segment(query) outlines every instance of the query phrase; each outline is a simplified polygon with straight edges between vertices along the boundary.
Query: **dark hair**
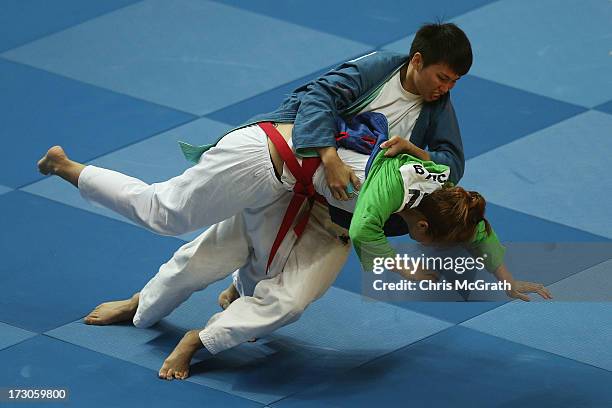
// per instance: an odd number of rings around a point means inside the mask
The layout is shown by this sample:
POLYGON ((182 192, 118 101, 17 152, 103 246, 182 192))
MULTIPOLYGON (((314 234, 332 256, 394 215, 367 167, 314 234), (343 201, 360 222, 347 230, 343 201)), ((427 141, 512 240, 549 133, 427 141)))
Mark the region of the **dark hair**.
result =
POLYGON ((491 232, 490 226, 484 216, 486 201, 478 192, 465 190, 459 186, 453 187, 446 186, 424 197, 417 208, 428 220, 429 228, 429 233, 435 243, 448 244, 464 243, 470 241, 475 235, 477 225, 484 219, 487 232, 491 232))
POLYGON ((431 23, 422 26, 417 32, 411 46, 409 58, 410 61, 417 51, 423 56, 423 67, 440 63, 446 64, 454 72, 460 76, 465 75, 469 70, 472 64, 472 51, 470 43, 465 33, 453 23, 431 23))

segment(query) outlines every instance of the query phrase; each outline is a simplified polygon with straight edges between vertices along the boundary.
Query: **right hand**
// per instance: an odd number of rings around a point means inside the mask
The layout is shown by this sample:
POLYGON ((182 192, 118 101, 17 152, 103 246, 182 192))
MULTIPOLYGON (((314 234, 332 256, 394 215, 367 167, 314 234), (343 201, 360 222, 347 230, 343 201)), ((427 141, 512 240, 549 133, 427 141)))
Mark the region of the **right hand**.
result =
POLYGON ((393 136, 388 140, 384 142, 379 146, 387 151, 383 152, 385 157, 393 157, 401 153, 411 153, 411 145, 414 146, 412 143, 405 139, 398 136, 393 136))
POLYGON ((352 199, 347 192, 348 185, 350 181, 356 191, 360 189, 360 181, 353 169, 342 161, 338 155, 335 148, 331 147, 332 148, 325 148, 323 152, 319 151, 324 166, 325 174, 327 183, 334 198, 341 201, 346 201, 352 199))
POLYGON ((401 269, 399 268, 395 270, 403 277, 408 280, 415 281, 424 281, 422 280, 436 282, 440 279, 438 273, 427 270, 419 267, 412 273, 412 269, 401 269))
POLYGON ((539 294, 542 298, 547 299, 552 299, 550 292, 544 285, 537 283, 525 281, 515 281, 511 283, 511 290, 506 291, 507 295, 511 298, 518 299, 529 302, 530 298, 526 293, 535 293, 539 294))

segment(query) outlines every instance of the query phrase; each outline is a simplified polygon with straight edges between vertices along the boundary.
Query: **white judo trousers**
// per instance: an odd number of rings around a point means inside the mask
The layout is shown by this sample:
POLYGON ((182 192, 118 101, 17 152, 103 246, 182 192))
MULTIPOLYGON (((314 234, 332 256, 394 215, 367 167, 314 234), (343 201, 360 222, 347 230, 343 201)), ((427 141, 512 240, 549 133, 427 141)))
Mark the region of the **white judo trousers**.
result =
POLYGON ((261 337, 297 319, 308 305, 322 295, 330 287, 348 256, 350 245, 338 238, 347 232, 332 223, 326 208, 318 203, 313 209, 308 226, 297 244, 295 234, 288 234, 280 248, 267 275, 265 269, 269 252, 292 194, 290 185, 281 183, 275 176, 267 145, 267 136, 258 126, 252 126, 229 133, 214 147, 204 154, 199 163, 178 176, 164 182, 151 184, 113 171, 88 165, 81 174, 78 185, 81 194, 86 200, 108 208, 155 232, 166 235, 178 235, 214 224, 194 240, 179 248, 171 259, 160 267, 159 271, 140 292, 139 306, 133 321, 138 328, 151 326, 170 313, 196 291, 201 290, 239 269, 237 287, 243 296, 232 303, 225 311, 215 314, 200 333, 201 342, 213 355, 255 337, 261 337))

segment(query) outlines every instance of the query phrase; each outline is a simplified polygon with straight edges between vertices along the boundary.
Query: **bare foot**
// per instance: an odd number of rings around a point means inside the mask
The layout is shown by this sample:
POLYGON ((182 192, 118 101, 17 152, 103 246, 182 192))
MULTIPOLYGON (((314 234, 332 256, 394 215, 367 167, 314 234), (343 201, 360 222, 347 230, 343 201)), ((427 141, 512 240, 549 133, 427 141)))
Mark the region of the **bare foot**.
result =
POLYGON ((220 293, 218 297, 218 303, 223 310, 227 309, 231 303, 240 297, 238 292, 233 283, 231 283, 230 286, 220 293))
POLYGON ((59 171, 60 167, 69 163, 70 161, 66 154, 61 146, 52 146, 48 151, 38 162, 38 168, 41 173, 45 175, 51 174, 55 174, 59 171))
POLYGON ((167 357, 158 373, 159 378, 168 380, 177 379, 186 379, 189 375, 189 369, 191 360, 193 356, 203 345, 199 337, 199 332, 196 330, 188 331, 168 357, 167 357))
POLYGON ((139 293, 137 293, 131 298, 126 300, 109 302, 103 303, 96 307, 89 315, 84 318, 84 323, 91 325, 108 325, 119 322, 127 321, 131 321, 135 315, 139 300, 139 293))

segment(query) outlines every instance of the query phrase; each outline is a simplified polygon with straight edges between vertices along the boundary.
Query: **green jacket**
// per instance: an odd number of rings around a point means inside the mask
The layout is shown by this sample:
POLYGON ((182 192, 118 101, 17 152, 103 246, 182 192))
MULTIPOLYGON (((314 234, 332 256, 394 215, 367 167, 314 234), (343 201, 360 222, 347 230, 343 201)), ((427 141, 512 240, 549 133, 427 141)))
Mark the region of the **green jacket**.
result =
MULTIPOLYGON (((384 156, 384 151, 380 151, 374 160, 360 192, 350 227, 349 234, 363 267, 367 271, 371 271, 375 257, 395 257, 397 253, 389 243, 383 231, 384 224, 391 215, 404 209, 417 207, 422 197, 441 187, 448 179, 449 167, 429 161, 424 161, 404 153, 391 158, 384 156)), ((471 242, 464 246, 475 257, 483 257, 485 266, 490 272, 494 272, 503 262, 505 249, 500 243, 495 233, 487 234, 484 221, 477 224, 477 230, 471 242)))

